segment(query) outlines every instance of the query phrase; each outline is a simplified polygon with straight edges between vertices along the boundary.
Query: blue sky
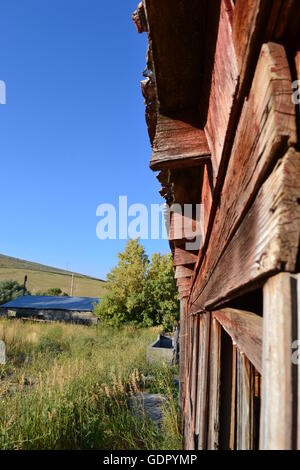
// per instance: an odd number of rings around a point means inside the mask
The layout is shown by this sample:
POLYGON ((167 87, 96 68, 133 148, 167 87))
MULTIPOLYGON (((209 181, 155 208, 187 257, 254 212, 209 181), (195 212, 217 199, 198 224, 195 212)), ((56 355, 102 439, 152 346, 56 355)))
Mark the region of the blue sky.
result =
MULTIPOLYGON (((139 0, 7 0, 1 3, 0 54, 0 79, 7 83, 7 104, 0 107, 1 196, 0 201, 1 218, 0 253, 6 254, 104 278, 109 270, 117 261, 117 253, 125 247, 125 241, 99 241, 96 236, 96 207, 102 203, 117 203, 119 195, 127 195, 129 204, 138 202, 147 204, 163 202, 158 193, 159 186, 154 173, 148 168, 151 150, 144 117, 144 106, 139 84, 145 64, 146 35, 138 35, 130 18, 139 0)), ((155 251, 168 252, 167 241, 148 241, 143 243, 149 255, 155 251)))

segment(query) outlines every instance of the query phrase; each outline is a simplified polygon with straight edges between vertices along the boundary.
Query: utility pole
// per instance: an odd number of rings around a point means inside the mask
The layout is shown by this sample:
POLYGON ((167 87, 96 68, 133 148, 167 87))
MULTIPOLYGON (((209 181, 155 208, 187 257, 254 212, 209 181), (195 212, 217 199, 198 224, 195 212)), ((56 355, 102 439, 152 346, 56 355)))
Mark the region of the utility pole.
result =
POLYGON ((26 290, 27 276, 26 274, 24 278, 23 291, 23 296, 25 296, 26 290))
POLYGON ((73 296, 74 284, 74 274, 72 273, 71 288, 71 296, 73 296))

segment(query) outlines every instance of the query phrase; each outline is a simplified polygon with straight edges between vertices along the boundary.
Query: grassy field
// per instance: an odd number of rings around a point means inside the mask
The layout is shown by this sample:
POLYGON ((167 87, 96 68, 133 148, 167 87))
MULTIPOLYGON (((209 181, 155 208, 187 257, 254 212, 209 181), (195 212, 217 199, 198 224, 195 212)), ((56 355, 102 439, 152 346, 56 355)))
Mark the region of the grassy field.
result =
MULTIPOLYGON (((7 280, 15 280, 20 283, 24 283, 24 275, 28 276, 27 286, 30 292, 34 294, 40 291, 46 291, 50 288, 61 288, 62 291, 70 295, 71 285, 71 272, 59 269, 6 256, 0 254, 0 281, 7 280)), ((94 278, 74 273, 74 285, 73 296, 100 297, 105 289, 105 282, 94 278)))
POLYGON ((0 449, 152 449, 180 449, 181 439, 177 424, 177 392, 173 384, 174 368, 158 367, 153 368, 146 364, 146 347, 157 337, 158 328, 136 330, 129 327, 117 330, 100 327, 87 327, 74 325, 26 323, 16 320, 0 320, 0 338, 6 342, 8 361, 6 365, 0 367, 0 449), (145 388, 145 377, 150 375, 154 378, 150 390, 164 393, 167 399, 164 409, 164 416, 162 428, 159 432, 146 417, 139 421, 130 411, 128 405, 129 396, 145 388))

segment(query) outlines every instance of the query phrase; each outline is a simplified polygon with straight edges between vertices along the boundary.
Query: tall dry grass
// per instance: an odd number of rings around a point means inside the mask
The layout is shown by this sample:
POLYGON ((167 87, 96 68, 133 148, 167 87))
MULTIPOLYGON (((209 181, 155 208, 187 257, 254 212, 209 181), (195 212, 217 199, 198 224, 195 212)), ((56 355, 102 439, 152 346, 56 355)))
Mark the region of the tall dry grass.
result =
POLYGON ((146 362, 146 347, 157 337, 158 329, 136 329, 130 327, 117 330, 101 327, 88 327, 75 325, 27 323, 16 320, 0 320, 0 338, 6 342, 8 360, 7 365, 0 367, 0 449, 165 449, 180 448, 181 438, 177 425, 177 393, 173 385, 174 370, 170 368, 150 368, 146 362), (157 429, 146 417, 140 420, 129 410, 128 397, 145 388, 145 376, 153 376, 152 388, 166 395, 167 399, 164 409, 164 418, 161 431, 157 429))

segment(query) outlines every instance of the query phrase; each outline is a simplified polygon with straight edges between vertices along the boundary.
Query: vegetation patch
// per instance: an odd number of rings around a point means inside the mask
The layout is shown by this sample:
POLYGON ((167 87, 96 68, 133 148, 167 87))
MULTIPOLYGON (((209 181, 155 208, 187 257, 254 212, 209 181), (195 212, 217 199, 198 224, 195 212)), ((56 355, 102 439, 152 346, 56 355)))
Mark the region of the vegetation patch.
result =
POLYGON ((181 449, 181 437, 177 422, 177 391, 174 385, 174 375, 177 370, 173 367, 152 367, 146 364, 146 348, 157 336, 159 328, 136 329, 131 326, 114 329, 107 326, 88 327, 75 325, 34 323, 15 320, 0 320, 0 339, 6 342, 8 360, 6 365, 0 367, 0 449, 110 449, 114 450, 137 449, 181 449), (142 419, 137 419, 129 408, 129 397, 145 390, 147 379, 151 375, 151 389, 163 394, 166 398, 164 405, 162 427, 158 430, 145 414, 142 419))

